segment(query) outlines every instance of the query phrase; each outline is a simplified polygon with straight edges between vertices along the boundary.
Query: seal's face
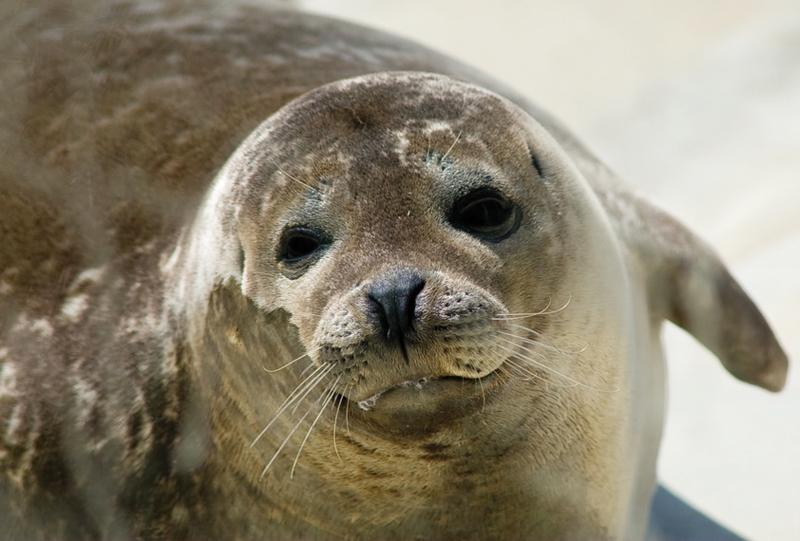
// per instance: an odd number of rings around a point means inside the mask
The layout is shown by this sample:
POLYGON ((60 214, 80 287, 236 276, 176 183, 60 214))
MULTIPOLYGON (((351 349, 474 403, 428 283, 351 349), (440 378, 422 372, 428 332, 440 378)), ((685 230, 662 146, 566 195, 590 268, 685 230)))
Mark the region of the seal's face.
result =
MULTIPOLYGON (((244 238, 256 241, 244 247, 244 290, 265 305, 278 304, 290 312, 307 352, 339 395, 372 415, 364 416, 374 420, 393 413, 428 429, 474 412, 512 371, 534 379, 549 367, 537 366, 538 346, 556 347, 543 339, 551 314, 571 300, 563 288, 565 259, 571 257, 568 221, 561 188, 542 169, 547 158, 529 144, 534 137, 512 106, 488 92, 441 77, 372 77, 369 83, 339 83, 311 93, 271 120, 261 134, 259 164, 242 186, 244 238)), ((383 428, 401 426, 385 418, 383 428)))
POLYGON ((627 456, 618 449, 624 423, 621 388, 625 367, 619 361, 625 327, 606 323, 623 319, 625 277, 615 243, 590 191, 558 146, 532 119, 496 94, 444 77, 424 74, 386 73, 338 82, 307 93, 271 117, 244 142, 222 172, 200 219, 198 240, 216 238, 201 227, 207 222, 223 228, 213 245, 225 247, 222 258, 197 258, 215 264, 216 284, 227 267, 236 295, 243 295, 262 315, 229 307, 217 311, 205 328, 237 327, 233 350, 225 339, 213 346, 221 363, 211 378, 229 380, 246 423, 231 453, 256 440, 259 458, 241 467, 257 484, 268 469, 272 487, 283 487, 288 464, 277 459, 295 431, 306 421, 304 445, 310 458, 298 466, 309 488, 349 502, 337 520, 356 521, 366 530, 400 520, 419 534, 445 515, 455 528, 479 506, 487 524, 501 524, 520 535, 533 525, 481 503, 525 491, 550 514, 543 532, 568 530, 578 514, 582 533, 607 531, 617 518, 616 464, 627 456), (456 503, 473 474, 481 482, 469 507, 456 503), (267 315, 280 313, 289 318, 267 322, 267 315), (432 486, 437 488, 436 505, 430 504, 432 486))

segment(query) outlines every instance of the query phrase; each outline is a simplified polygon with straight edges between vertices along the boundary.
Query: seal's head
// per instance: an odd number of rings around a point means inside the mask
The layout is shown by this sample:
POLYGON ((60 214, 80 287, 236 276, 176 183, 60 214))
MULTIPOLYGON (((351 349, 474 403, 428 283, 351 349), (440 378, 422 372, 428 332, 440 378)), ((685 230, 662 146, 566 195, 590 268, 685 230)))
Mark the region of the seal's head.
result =
MULTIPOLYGON (((374 413, 364 418, 379 418, 390 410, 409 422, 389 421, 382 426, 391 431, 429 429, 473 412, 515 365, 530 377, 539 377, 540 368, 519 358, 539 355, 538 344, 552 318, 535 316, 571 302, 567 260, 580 256, 575 237, 586 235, 584 214, 592 214, 587 202, 564 204, 577 178, 554 158, 530 119, 495 94, 442 77, 416 74, 384 74, 333 84, 312 92, 271 119, 255 137, 243 165, 252 169, 235 174, 241 195, 238 216, 244 259, 242 290, 267 312, 279 306, 291 313, 305 349, 317 365, 324 368, 340 395, 374 413)), ((587 375, 572 375, 585 382, 587 375)))
MULTIPOLYGON (((280 512, 282 525, 295 536, 316 535, 309 524, 343 535, 353 527, 364 537, 424 537, 435 531, 454 537, 598 538, 641 535, 652 488, 662 415, 663 379, 658 331, 661 303, 650 281, 656 257, 636 262, 622 239, 626 224, 612 226, 607 209, 559 144, 533 119, 510 102, 486 90, 439 75, 397 72, 369 75, 326 85, 303 95, 266 120, 239 148, 220 173, 183 247, 167 266, 179 264, 176 305, 184 307, 195 364, 205 377, 206 408, 211 411, 211 437, 229 469, 280 512), (303 478, 303 492, 290 488, 295 469, 303 478), (285 452, 298 428, 295 458, 285 452), (511 501, 526 501, 526 510, 508 510, 511 501)), ((253 513, 266 504, 253 499, 253 513)))
MULTIPOLYGON (((236 355, 223 335, 214 348, 222 354, 214 378, 233 378, 246 388, 231 392, 252 424, 245 426, 247 444, 257 438, 265 453, 274 452, 294 424, 289 411, 307 395, 318 402, 301 410, 322 424, 311 434, 326 433, 322 454, 313 453, 315 462, 336 462, 336 457, 325 425, 347 417, 348 435, 384 447, 395 445, 416 451, 381 467, 393 472, 418 468, 416 453, 441 457, 505 471, 502 480, 514 471, 497 459, 520 461, 546 478, 549 467, 573 471, 555 484, 597 485, 562 508, 578 511, 607 528, 616 518, 606 516, 619 495, 609 482, 625 453, 603 451, 618 444, 625 423, 620 390, 626 367, 617 361, 629 323, 623 315, 628 298, 625 273, 614 237, 591 191, 552 138, 522 110, 491 92, 441 76, 415 73, 383 73, 334 83, 305 94, 276 113, 248 138, 224 168, 195 226, 182 290, 196 299, 196 336, 206 335, 219 324, 228 327, 241 354, 236 355), (286 346, 258 346, 269 339, 252 332, 256 318, 228 307, 220 320, 207 300, 221 287, 248 302, 260 315, 286 313, 273 336, 283 335, 286 346), (301 360, 279 374, 272 373, 296 357, 301 360), (288 419, 284 421, 268 422, 278 412, 288 419), (231 376, 250 369, 248 377, 231 376)), ((429 470, 428 484, 437 486, 436 473, 447 478, 447 459, 429 470)), ((514 479, 502 490, 530 490, 514 479)), ((441 493, 442 507, 453 496, 451 487, 441 493)), ((557 523, 572 515, 569 510, 554 518, 557 523)), ((362 483, 351 475, 346 483, 362 483)))

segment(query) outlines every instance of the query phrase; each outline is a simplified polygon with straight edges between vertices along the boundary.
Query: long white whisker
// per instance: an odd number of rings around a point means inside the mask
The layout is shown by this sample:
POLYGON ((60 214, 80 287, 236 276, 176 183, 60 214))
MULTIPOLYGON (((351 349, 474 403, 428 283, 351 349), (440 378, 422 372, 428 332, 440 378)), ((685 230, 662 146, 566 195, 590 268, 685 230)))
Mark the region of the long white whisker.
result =
POLYGON ((297 386, 283 402, 272 419, 253 441, 250 446, 251 449, 268 430, 285 410, 289 408, 294 403, 300 399, 305 397, 327 374, 334 367, 332 365, 318 367, 307 379, 297 386))
MULTIPOLYGON (((531 371, 529 367, 516 363, 511 359, 515 357, 523 361, 548 371, 552 371, 549 368, 534 360, 522 355, 517 351, 515 349, 504 346, 500 344, 495 344, 500 348, 510 353, 512 355, 505 361, 534 378, 540 378, 543 376, 540 376, 531 371)), ((509 341, 508 343, 516 345, 509 341)))
POLYGON ((481 389, 482 401, 482 406, 480 414, 483 414, 486 404, 486 396, 484 387, 482 382, 482 378, 477 378, 477 382, 479 383, 481 389))
MULTIPOLYGON (((338 417, 340 410, 342 404, 345 399, 343 395, 340 394, 337 404, 336 412, 334 417, 333 430, 333 444, 335 453, 341 464, 343 462, 339 453, 336 440, 336 432, 338 417)), ((338 384, 338 378, 337 381, 338 384)))
POLYGON ((551 311, 547 311, 552 302, 552 298, 550 298, 547 306, 540 311, 529 313, 503 313, 497 314, 491 319, 496 320, 506 320, 523 319, 540 315, 549 315, 557 313, 564 310, 571 302, 571 292, 567 301, 562 307, 551 311))
POLYGON ((459 140, 462 134, 463 129, 462 131, 460 131, 453 143, 447 151, 442 157, 439 161, 441 164, 453 149, 459 140))
MULTIPOLYGON (((533 367, 529 366, 527 362, 523 360, 520 362, 512 361, 510 357, 507 361, 515 370, 524 376, 527 376, 526 380, 529 381, 539 378, 544 385, 546 391, 548 391, 550 385, 557 387, 563 387, 567 388, 576 386, 575 384, 565 385, 565 386, 552 383, 546 376, 533 372, 533 367)), ((521 359, 517 354, 513 356, 521 359)))
POLYGON ((512 323, 509 323, 509 326, 523 330, 532 334, 535 336, 542 336, 542 333, 539 332, 524 326, 512 323))
MULTIPOLYGON (((542 348, 550 350, 569 357, 578 353, 585 351, 589 344, 587 344, 580 350, 577 352, 566 352, 559 348, 539 341, 529 341, 531 340, 523 337, 517 337, 517 335, 503 331, 497 331, 500 333, 517 338, 521 338, 522 340, 526 340, 542 348)), ((509 326, 524 330, 536 336, 543 337, 542 333, 540 333, 529 328, 519 325, 509 323, 509 326)))
MULTIPOLYGON (((533 335, 539 337, 543 336, 542 333, 537 332, 527 328, 516 325, 510 324, 515 327, 523 328, 528 332, 533 335)), ((552 349, 556 349, 546 344, 521 336, 523 337, 519 337, 519 338, 542 345, 544 347, 549 347, 552 349)), ((505 331, 499 330, 496 332, 509 336, 518 337, 517 334, 505 331)))
POLYGON ((303 393, 301 397, 294 401, 294 407, 292 410, 292 415, 296 412, 302 402, 313 390, 333 369, 335 365, 329 365, 327 369, 318 376, 315 380, 314 384, 307 390, 303 393))
MULTIPOLYGON (((349 398, 348 400, 348 404, 345 408, 345 416, 346 428, 348 437, 350 437, 349 416, 349 409, 350 411, 349 402, 349 398)), ((348 389, 352 384, 353 383, 348 383, 344 390, 343 394, 346 394, 348 389)))
MULTIPOLYGON (((600 392, 618 392, 619 388, 611 390, 598 388, 578 381, 532 358, 521 354, 521 353, 510 348, 507 348, 499 344, 496 345, 500 348, 510 352, 515 355, 520 359, 530 363, 543 369, 551 372, 577 385, 581 385, 590 389, 600 392)), ((540 355, 542 354, 520 345, 513 341, 502 337, 497 338, 526 351, 532 355, 540 355)))
POLYGON ((304 354, 289 362, 283 365, 276 369, 268 369, 264 366, 264 370, 269 373, 275 373, 280 371, 288 367, 302 359, 308 355, 310 359, 310 354, 322 348, 320 346, 304 353, 304 354))
POLYGON ((300 373, 299 377, 304 377, 307 372, 311 369, 315 367, 316 365, 312 362, 300 373))
POLYGON ((509 321, 525 319, 539 315, 543 315, 540 313, 521 313, 519 314, 505 313, 503 314, 497 314, 490 320, 497 321, 509 321))
MULTIPOLYGON (((301 453, 313 429, 330 402, 330 399, 334 392, 335 385, 341 377, 341 373, 336 380, 326 389, 322 393, 321 398, 324 397, 319 412, 309 428, 303 440, 295 458, 290 474, 290 479, 293 479, 294 472, 301 453)), ((320 401, 318 400, 315 405, 320 401)))
POLYGON ((547 309, 549 308, 552 302, 552 297, 549 297, 548 304, 545 308, 540 311, 535 312, 531 313, 499 313, 492 319, 496 320, 513 319, 522 319, 536 316, 546 314, 547 309))
POLYGON ((278 166, 277 164, 273 162, 278 171, 280 172, 292 180, 308 188, 316 191, 318 189, 313 186, 291 175, 278 166))
POLYGON ((292 429, 289 434, 284 440, 272 457, 260 475, 259 479, 262 479, 272 464, 283 449, 291 437, 309 414, 313 408, 310 408, 292 429))
POLYGON ((283 411, 284 406, 287 406, 295 401, 299 395, 301 395, 306 392, 306 389, 310 386, 313 388, 316 384, 314 380, 320 376, 327 368, 327 366, 323 365, 315 368, 313 372, 304 379, 295 388, 286 398, 281 404, 278 409, 279 411, 283 411))
MULTIPOLYGON (((571 382, 581 384, 572 378, 546 365, 528 357, 522 357, 520 353, 510 348, 507 348, 499 344, 496 345, 501 348, 506 350, 533 364, 551 372, 571 382)), ((526 351, 533 354, 537 353, 523 346, 520 346, 514 342, 501 337, 498 338, 510 344, 517 346, 526 351)))
MULTIPOLYGON (((546 344, 540 341, 518 336, 516 334, 503 331, 496 331, 500 334, 518 339, 525 343, 566 356, 567 358, 571 355, 556 347, 546 344)), ((539 336, 542 334, 535 333, 539 336)))
POLYGON ((283 403, 279 407, 279 409, 291 401, 293 401, 295 396, 299 393, 302 393, 306 385, 324 371, 330 365, 320 365, 315 368, 312 373, 305 377, 286 398, 283 403))
POLYGON ((513 356, 508 358, 505 364, 507 364, 511 367, 517 372, 524 376, 528 379, 545 379, 540 375, 535 373, 528 367, 511 359, 517 355, 513 356))
MULTIPOLYGON (((552 351, 559 354, 563 355, 567 357, 571 357, 570 354, 554 346, 545 343, 540 340, 535 340, 521 336, 517 336, 516 334, 497 330, 498 334, 501 334, 505 336, 509 336, 518 339, 527 344, 546 350, 552 351)), ((537 335, 541 337, 541 334, 537 333, 537 335)))
POLYGON ((567 388, 578 386, 579 382, 573 382, 569 384, 564 384, 564 385, 552 382, 545 377, 532 371, 531 366, 526 366, 526 364, 532 361, 524 356, 516 352, 513 356, 520 360, 523 364, 513 361, 511 357, 505 361, 530 382, 530 380, 538 379, 542 380, 547 385, 553 385, 554 387, 567 388))

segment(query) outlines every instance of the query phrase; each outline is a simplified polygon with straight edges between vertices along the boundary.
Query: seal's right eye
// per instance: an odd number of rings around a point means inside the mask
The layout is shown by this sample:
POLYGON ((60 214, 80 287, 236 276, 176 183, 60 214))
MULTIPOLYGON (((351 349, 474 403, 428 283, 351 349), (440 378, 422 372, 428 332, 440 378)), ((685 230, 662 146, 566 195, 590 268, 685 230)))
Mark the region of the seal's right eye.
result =
POLYGON ((496 191, 482 188, 464 196, 456 202, 449 216, 450 223, 455 227, 486 241, 495 242, 503 240, 515 232, 520 222, 521 214, 517 206, 496 191))
POLYGON ((314 255, 316 255, 327 243, 323 235, 311 229, 304 227, 294 227, 285 231, 281 239, 278 257, 281 262, 289 266, 297 266, 303 263, 311 261, 314 255))

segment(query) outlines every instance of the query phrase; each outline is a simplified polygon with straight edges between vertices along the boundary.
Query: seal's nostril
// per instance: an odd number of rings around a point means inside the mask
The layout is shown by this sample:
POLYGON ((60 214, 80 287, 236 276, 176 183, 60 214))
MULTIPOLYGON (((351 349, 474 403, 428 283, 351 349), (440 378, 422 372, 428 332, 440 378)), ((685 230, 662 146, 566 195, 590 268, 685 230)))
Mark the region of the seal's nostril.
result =
POLYGON ((426 282, 417 272, 405 270, 384 276, 372 284, 367 291, 368 298, 374 305, 374 309, 381 327, 388 340, 393 341, 399 341, 402 347, 404 343, 404 337, 412 328, 417 297, 424 288, 426 282))

